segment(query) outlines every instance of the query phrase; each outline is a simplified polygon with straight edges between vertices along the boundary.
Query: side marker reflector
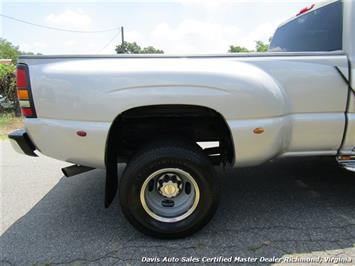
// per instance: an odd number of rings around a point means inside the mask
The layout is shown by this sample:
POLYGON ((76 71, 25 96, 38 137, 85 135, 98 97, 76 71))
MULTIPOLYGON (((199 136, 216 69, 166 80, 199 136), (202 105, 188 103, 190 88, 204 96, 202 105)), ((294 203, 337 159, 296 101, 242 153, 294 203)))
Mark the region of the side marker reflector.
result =
POLYGON ((81 137, 84 137, 88 134, 84 131, 77 131, 76 134, 81 137))
POLYGON ((254 134, 260 134, 264 133, 265 129, 264 131, 264 128, 255 128, 253 131, 254 134))
POLYGON ((338 157, 340 158, 338 159, 346 161, 348 160, 352 160, 352 157, 349 155, 342 155, 338 157))

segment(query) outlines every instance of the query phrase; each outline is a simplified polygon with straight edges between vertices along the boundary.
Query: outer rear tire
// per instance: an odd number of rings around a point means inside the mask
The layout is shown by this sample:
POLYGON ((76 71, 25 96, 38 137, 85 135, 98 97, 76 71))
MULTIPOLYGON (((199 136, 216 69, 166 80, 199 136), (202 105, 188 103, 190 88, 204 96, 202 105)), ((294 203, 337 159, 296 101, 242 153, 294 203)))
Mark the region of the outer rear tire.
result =
POLYGON ((197 144, 178 141, 167 141, 153 143, 143 149, 139 152, 130 160, 120 181, 119 190, 119 194, 121 207, 124 214, 128 220, 135 228, 148 235, 159 238, 181 238, 192 234, 200 229, 208 223, 213 216, 217 208, 219 196, 219 183, 216 177, 215 171, 209 159, 197 144), (191 200, 191 206, 185 212, 185 218, 183 213, 176 214, 176 222, 174 219, 174 214, 182 211, 178 207, 164 206, 165 202, 173 202, 179 199, 184 199, 186 193, 188 200, 193 193, 194 201, 191 200), (171 212, 172 216, 167 219, 157 211, 150 211, 154 209, 146 206, 145 198, 148 201, 150 193, 157 193, 153 198, 164 201, 158 206, 158 210, 171 212), (178 185, 174 188, 168 187, 167 183, 173 184, 177 179, 183 181, 179 183, 179 188, 187 188, 190 182, 190 190, 179 189, 179 195, 174 197, 169 194, 165 194, 164 191, 174 190, 178 185), (154 190, 147 190, 145 181, 155 173, 159 173, 168 169, 167 177, 163 176, 159 180, 159 176, 151 182, 154 190), (170 178, 174 181, 170 180, 159 187, 163 178, 170 178), (176 176, 169 174, 174 169, 178 169, 176 176), (151 213, 159 213, 158 217, 163 217, 162 221, 151 213), (180 172, 184 175, 179 177, 180 172), (193 206, 192 202, 197 203, 193 206), (191 176, 193 180, 189 181, 191 176), (194 189, 194 185, 198 185, 194 189))

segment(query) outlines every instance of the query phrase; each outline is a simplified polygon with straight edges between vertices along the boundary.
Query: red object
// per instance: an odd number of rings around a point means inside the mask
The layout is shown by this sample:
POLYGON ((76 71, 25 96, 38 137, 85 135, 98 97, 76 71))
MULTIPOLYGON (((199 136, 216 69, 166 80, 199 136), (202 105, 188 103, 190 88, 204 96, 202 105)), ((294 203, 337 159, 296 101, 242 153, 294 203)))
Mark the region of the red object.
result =
POLYGON ((17 87, 23 88, 27 87, 27 84, 26 73, 25 69, 21 68, 17 68, 16 79, 17 87))
POLYGON ((33 116, 33 113, 31 108, 21 108, 21 110, 22 114, 26 117, 31 116, 33 116))
POLYGON ((81 137, 84 137, 88 134, 84 131, 77 131, 76 134, 81 137))
POLYGON ((306 7, 300 10, 298 14, 296 15, 298 16, 307 12, 314 8, 315 4, 313 4, 309 7, 306 7))

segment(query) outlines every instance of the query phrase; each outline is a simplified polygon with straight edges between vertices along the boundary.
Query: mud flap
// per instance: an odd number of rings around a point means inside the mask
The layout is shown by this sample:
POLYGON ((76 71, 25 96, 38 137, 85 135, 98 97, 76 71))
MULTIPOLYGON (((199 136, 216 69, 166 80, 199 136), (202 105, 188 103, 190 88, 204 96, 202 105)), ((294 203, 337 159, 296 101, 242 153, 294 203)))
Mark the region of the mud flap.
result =
POLYGON ((107 159, 106 162, 106 173, 105 194, 105 208, 109 207, 113 201, 117 193, 118 185, 118 175, 117 158, 115 154, 110 154, 107 159))

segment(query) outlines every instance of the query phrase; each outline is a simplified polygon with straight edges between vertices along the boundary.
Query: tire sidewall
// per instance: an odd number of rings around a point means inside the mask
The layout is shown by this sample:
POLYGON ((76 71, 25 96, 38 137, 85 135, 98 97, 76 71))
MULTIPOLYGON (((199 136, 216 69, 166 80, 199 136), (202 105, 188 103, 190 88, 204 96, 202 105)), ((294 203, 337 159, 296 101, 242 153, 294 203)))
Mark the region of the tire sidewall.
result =
POLYGON ((144 232, 155 237, 166 238, 182 237, 196 231, 205 225, 212 217, 217 206, 219 187, 215 177, 214 170, 206 157, 191 153, 189 157, 184 152, 176 154, 172 157, 167 154, 162 154, 157 158, 149 158, 149 153, 138 160, 138 165, 127 168, 121 180, 120 187, 120 201, 124 214, 135 227, 144 232), (200 198, 197 206, 193 213, 184 219, 180 221, 172 223, 165 223, 152 218, 144 209, 140 200, 140 196, 141 188, 145 180, 154 172, 164 168, 178 168, 190 174, 196 182, 200 191, 200 198))

